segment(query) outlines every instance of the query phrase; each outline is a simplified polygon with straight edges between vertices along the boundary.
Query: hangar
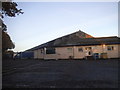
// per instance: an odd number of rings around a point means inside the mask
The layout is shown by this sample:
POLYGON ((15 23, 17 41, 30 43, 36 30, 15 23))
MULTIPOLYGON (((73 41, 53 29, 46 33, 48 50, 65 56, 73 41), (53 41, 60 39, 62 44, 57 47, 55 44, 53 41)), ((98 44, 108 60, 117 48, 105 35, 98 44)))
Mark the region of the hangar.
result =
POLYGON ((119 56, 120 51, 119 47, 120 47, 119 37, 115 36, 107 37, 94 37, 80 30, 71 34, 66 35, 45 43, 38 46, 32 48, 28 50, 25 51, 29 52, 27 51, 33 51, 34 55, 34 59, 54 59, 58 60, 63 59, 82 59, 86 58, 87 59, 88 57, 92 57, 96 59, 101 58, 120 58, 120 54, 119 56))

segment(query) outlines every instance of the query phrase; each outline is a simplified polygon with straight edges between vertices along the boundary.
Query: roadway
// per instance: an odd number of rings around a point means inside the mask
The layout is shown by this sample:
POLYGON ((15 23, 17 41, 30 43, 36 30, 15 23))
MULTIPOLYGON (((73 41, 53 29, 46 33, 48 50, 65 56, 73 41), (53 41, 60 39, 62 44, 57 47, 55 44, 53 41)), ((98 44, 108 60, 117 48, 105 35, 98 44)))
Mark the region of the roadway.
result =
POLYGON ((2 79, 3 84, 3 88, 117 88, 118 86, 118 60, 56 60, 50 60, 46 61, 40 60, 4 60, 2 65, 3 69, 2 74, 3 74, 2 79))

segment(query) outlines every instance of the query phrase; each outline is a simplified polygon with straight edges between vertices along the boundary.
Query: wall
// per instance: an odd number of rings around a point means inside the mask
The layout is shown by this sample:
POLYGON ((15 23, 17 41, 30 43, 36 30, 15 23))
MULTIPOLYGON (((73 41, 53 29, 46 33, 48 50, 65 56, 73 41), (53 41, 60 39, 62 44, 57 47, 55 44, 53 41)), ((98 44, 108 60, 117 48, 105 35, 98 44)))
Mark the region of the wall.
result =
POLYGON ((87 52, 85 48, 90 47, 91 47, 91 50, 92 54, 95 53, 101 53, 105 51, 105 49, 104 51, 101 45, 96 45, 94 46, 75 46, 74 49, 74 54, 75 52, 74 56, 75 54, 75 59, 81 59, 85 58, 86 54, 86 52, 87 52), (83 52, 79 52, 78 49, 81 48, 83 49, 83 52))
POLYGON ((37 49, 39 50, 35 50, 34 53, 34 58, 37 59, 44 59, 44 54, 42 53, 41 52, 42 49, 37 49))
POLYGON ((120 45, 118 45, 118 56, 120 59, 120 45))
POLYGON ((85 53, 84 46, 74 46, 74 58, 77 59, 81 59, 85 57, 85 53), (83 52, 79 52, 78 49, 81 48, 83 49, 83 52))
POLYGON ((56 52, 56 54, 47 54, 41 53, 41 49, 37 50, 34 51, 34 58, 44 59, 42 58, 47 59, 69 59, 71 55, 72 57, 73 55, 74 59, 81 59, 85 58, 86 54, 85 48, 87 47, 91 47, 92 49, 92 53, 107 53, 107 57, 110 58, 116 58, 120 57, 120 55, 118 54, 120 51, 118 48, 118 45, 95 45, 93 46, 78 46, 64 47, 57 47, 55 48, 56 52), (114 50, 109 51, 107 50, 107 46, 114 46, 114 50), (79 48, 83 48, 83 52, 79 52, 78 50, 79 48), (68 50, 68 48, 71 48, 71 50, 68 50))
POLYGON ((37 50, 34 50, 34 59, 37 59, 37 50))
POLYGON ((71 55, 72 56, 73 56, 73 47, 57 47, 56 50, 58 58, 59 59, 69 59, 71 55), (71 48, 72 50, 68 50, 68 48, 71 48))
POLYGON ((114 50, 110 51, 107 50, 108 59, 109 58, 115 58, 119 57, 118 51, 118 49, 119 51, 118 46, 120 46, 120 45, 107 45, 110 46, 114 46, 114 50))
MULTIPOLYGON (((75 58, 81 58, 85 57, 85 48, 88 47, 92 47, 92 53, 107 53, 107 57, 110 58, 116 58, 120 57, 119 53, 120 51, 118 47, 118 45, 95 45, 93 46, 80 46, 76 47, 75 51, 76 53, 75 54, 75 58), (110 50, 112 51, 107 50, 107 47, 109 46, 113 46, 114 48, 114 50, 110 50), (83 48, 83 52, 78 52, 78 48, 79 48, 82 47, 83 48), (118 52, 118 50, 119 50, 119 51, 118 52)), ((120 45, 119 46, 120 48, 120 45)))

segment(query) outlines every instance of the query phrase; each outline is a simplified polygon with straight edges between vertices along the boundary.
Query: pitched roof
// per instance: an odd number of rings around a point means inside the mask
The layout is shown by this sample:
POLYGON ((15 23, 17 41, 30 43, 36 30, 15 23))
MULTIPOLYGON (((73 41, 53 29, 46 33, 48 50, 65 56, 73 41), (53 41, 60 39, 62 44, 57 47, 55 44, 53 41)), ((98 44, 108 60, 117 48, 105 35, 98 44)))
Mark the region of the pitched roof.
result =
POLYGON ((48 42, 32 48, 28 50, 25 51, 31 51, 36 50, 40 48, 47 47, 57 47, 72 46, 78 46, 76 45, 80 46, 87 45, 92 45, 107 44, 114 44, 119 43, 118 39, 119 41, 118 37, 114 36, 115 37, 99 37, 99 38, 91 36, 92 35, 87 34, 82 31, 81 32, 80 30, 76 32, 71 34, 67 35, 64 36, 53 40, 48 42))
POLYGON ((63 45, 75 43, 77 41, 81 38, 94 38, 94 37, 80 30, 71 34, 66 35, 53 40, 43 44, 37 46, 27 50, 25 51, 29 51, 37 49, 44 47, 50 46, 54 46, 63 45))

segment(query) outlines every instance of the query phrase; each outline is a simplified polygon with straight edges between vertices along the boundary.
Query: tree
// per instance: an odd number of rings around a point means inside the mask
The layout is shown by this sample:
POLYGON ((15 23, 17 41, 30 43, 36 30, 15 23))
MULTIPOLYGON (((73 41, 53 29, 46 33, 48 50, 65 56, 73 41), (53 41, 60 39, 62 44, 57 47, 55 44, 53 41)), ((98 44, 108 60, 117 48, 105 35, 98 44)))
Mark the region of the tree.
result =
POLYGON ((2 42, 3 40, 2 45, 2 50, 12 49, 16 47, 15 46, 10 38, 10 37, 7 33, 7 32, 2 31, 2 42))
POLYGON ((2 31, 7 31, 7 27, 3 22, 4 21, 1 21, 2 23, 2 31))
MULTIPOLYGON (((13 17, 16 17, 16 15, 23 14, 22 9, 18 9, 17 6, 18 6, 17 3, 13 2, 2 2, 2 15, 1 15, 3 19, 5 14, 5 16, 13 17)), ((6 51, 9 49, 14 49, 15 47, 15 46, 12 41, 10 37, 6 31, 7 31, 7 27, 1 19, 2 25, 2 51, 3 57, 5 57, 6 51)))
POLYGON ((13 2, 2 2, 2 14, 7 15, 5 16, 15 17, 16 15, 17 13, 17 15, 22 14, 23 14, 22 9, 18 9, 17 6, 18 6, 17 3, 13 2))

